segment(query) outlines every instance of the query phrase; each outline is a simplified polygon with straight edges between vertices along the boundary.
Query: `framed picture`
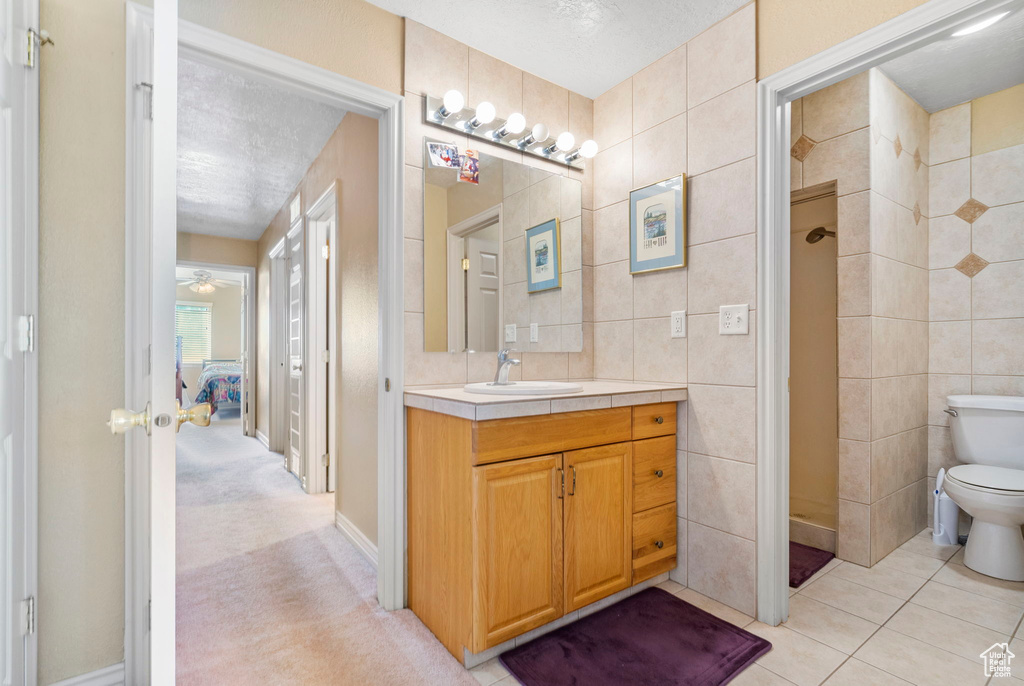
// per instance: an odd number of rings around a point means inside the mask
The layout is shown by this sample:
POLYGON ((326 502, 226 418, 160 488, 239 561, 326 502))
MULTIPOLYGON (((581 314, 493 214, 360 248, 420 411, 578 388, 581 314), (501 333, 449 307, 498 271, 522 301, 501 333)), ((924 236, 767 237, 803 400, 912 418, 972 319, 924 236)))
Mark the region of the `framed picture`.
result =
POLYGON ((629 197, 630 270, 632 274, 661 270, 686 267, 686 221, 685 192, 686 176, 684 174, 631 191, 629 197))
POLYGON ((526 252, 527 292, 532 293, 561 287, 560 219, 554 218, 526 230, 526 252))

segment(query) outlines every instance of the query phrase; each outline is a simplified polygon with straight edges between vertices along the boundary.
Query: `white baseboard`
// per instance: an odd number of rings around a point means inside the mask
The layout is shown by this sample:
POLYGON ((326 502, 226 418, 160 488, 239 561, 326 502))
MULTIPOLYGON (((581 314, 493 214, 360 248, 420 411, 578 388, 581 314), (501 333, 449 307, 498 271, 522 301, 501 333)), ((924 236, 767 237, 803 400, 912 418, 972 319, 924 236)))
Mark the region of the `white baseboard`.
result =
POLYGON ((342 533, 353 545, 372 565, 376 570, 378 565, 377 546, 370 541, 356 526, 341 513, 336 511, 336 518, 335 522, 336 526, 342 533))
POLYGON ((255 436, 264 446, 269 452, 270 446, 268 437, 261 431, 257 429, 255 435, 255 436))
POLYGON ((126 677, 125 670, 125 664, 123 662, 84 674, 54 683, 52 686, 124 686, 126 677))

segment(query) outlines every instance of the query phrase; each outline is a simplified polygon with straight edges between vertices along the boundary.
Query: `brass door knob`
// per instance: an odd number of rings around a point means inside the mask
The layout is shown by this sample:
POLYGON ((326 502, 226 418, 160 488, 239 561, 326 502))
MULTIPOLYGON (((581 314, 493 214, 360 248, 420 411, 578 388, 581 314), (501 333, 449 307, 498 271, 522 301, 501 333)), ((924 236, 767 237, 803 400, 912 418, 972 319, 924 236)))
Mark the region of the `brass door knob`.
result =
POLYGON ((659 478, 663 477, 663 470, 659 470, 661 469, 654 471, 655 476, 659 478))
POLYGON ((663 416, 658 416, 653 420, 659 425, 664 423, 664 419, 663 416))
POLYGON ((197 426, 205 427, 210 425, 212 413, 212 407, 210 403, 200 403, 186 409, 181 407, 180 401, 177 401, 177 420, 176 433, 184 423, 190 422, 197 426))
POLYGON ((136 412, 123 408, 118 408, 111 411, 110 418, 107 423, 110 428, 112 434, 124 434, 133 427, 143 427, 148 435, 150 432, 150 404, 147 403, 146 408, 140 412, 136 412))
POLYGON ((655 546, 659 549, 661 549, 665 546, 664 545, 663 541, 659 541, 661 540, 655 542, 655 546))

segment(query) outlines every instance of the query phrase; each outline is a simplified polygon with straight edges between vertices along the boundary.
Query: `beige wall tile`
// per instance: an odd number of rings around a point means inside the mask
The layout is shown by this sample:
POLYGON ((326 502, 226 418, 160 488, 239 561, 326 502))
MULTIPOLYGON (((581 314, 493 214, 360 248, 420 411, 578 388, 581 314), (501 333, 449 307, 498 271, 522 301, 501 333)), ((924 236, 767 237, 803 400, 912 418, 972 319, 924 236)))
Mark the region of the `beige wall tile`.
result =
POLYGON ((953 267, 971 252, 971 226, 958 217, 950 215, 931 219, 929 223, 929 268, 936 269, 953 267))
POLYGON ((632 79, 627 79, 594 99, 594 138, 602 150, 609 148, 626 140, 632 135, 632 102, 633 96, 632 79))
POLYGON ((752 157, 697 176, 690 176, 687 181, 688 191, 687 211, 688 217, 688 242, 690 246, 754 232, 756 225, 756 159, 752 157))
POLYGON ((837 198, 838 222, 837 238, 838 242, 838 255, 843 256, 864 253, 870 251, 871 211, 871 201, 872 195, 867 191, 856 193, 837 198))
POLYGON ((959 463, 957 462, 953 448, 949 427, 928 426, 928 474, 935 476, 940 468, 949 469, 959 463))
POLYGON ((444 34, 407 18, 405 22, 405 90, 420 95, 430 95, 441 98, 449 89, 456 89, 465 95, 468 90, 469 58, 469 47, 444 34))
POLYGON ((632 380, 633 368, 633 330, 632 321, 616 321, 612 322, 598 322, 594 324, 594 374, 596 378, 607 379, 632 380))
POLYGON ((633 314, 634 318, 669 317, 672 311, 687 310, 687 269, 673 269, 634 275, 632 280, 633 286, 633 314))
POLYGON ((971 150, 971 103, 965 103, 932 114, 930 118, 930 164, 934 165, 970 156, 971 150))
POLYGON ((925 269, 929 269, 929 251, 928 244, 930 223, 927 217, 921 216, 915 221, 913 211, 899 206, 896 211, 897 223, 897 232, 899 236, 899 260, 917 267, 925 269))
POLYGON ((422 173, 419 168, 407 165, 405 169, 404 196, 404 233, 407 238, 423 239, 423 188, 422 173))
POLYGON ((598 210, 594 211, 594 265, 600 265, 629 259, 629 229, 628 202, 624 200, 598 210))
POLYGON ((404 244, 404 307, 406 312, 423 312, 423 241, 406 238, 404 244))
POLYGON ((562 222, 581 216, 582 210, 582 185, 579 180, 563 176, 560 179, 560 199, 559 203, 560 211, 560 218, 562 222))
POLYGON ((522 353, 522 379, 527 380, 537 380, 560 379, 568 378, 568 354, 560 352, 541 353, 533 352, 522 353))
POLYGON ((684 113, 655 126, 633 137, 633 187, 641 187, 686 173, 686 114, 684 113))
POLYGON ((876 440, 890 436, 898 432, 900 427, 899 416, 899 398, 900 378, 896 377, 876 379, 871 380, 871 440, 876 440))
POLYGON ((691 521, 688 525, 687 542, 688 585, 692 589, 749 615, 756 613, 756 548, 754 542, 707 527, 691 521))
POLYGON ((627 320, 633 318, 633 278, 629 271, 629 261, 600 265, 595 268, 595 283, 594 287, 595 299, 595 321, 627 320))
POLYGON ((562 272, 579 271, 582 267, 582 230, 581 217, 577 216, 560 222, 562 272))
POLYGON ((753 234, 690 247, 688 270, 688 314, 717 313, 720 306, 747 303, 752 308, 756 306, 756 240, 753 234), (729 269, 723 269, 722 265, 729 265, 729 269))
POLYGON ((585 322, 582 326, 582 351, 578 353, 568 353, 568 371, 570 379, 591 379, 595 377, 594 358, 594 324, 585 322))
POLYGON ((871 366, 872 362, 872 338, 871 329, 872 317, 840 317, 837 322, 838 348, 838 372, 840 377, 849 378, 870 378, 872 374, 871 366))
POLYGON ((837 181, 838 195, 845 195, 869 189, 870 177, 869 132, 865 129, 822 142, 814 147, 803 163, 803 183, 805 187, 833 180, 837 181))
POLYGON ((899 425, 898 430, 903 432, 925 426, 927 422, 928 396, 927 385, 927 374, 915 374, 898 377, 899 387, 899 406, 898 411, 899 425))
POLYGON ((839 438, 867 441, 871 439, 871 381, 858 379, 840 379, 838 383, 839 395, 839 438))
POLYGON ((755 461, 756 394, 753 388, 702 385, 690 382, 688 389, 689 397, 687 404, 687 429, 689 450, 707 455, 751 462, 755 461))
POLYGON ((572 272, 562 273, 562 286, 560 296, 560 323, 564 325, 583 323, 583 303, 582 268, 572 272))
POLYGON ((687 167, 690 174, 699 174, 752 156, 755 152, 755 83, 751 81, 724 93, 688 111, 687 116, 687 167))
POLYGON ((1015 203, 991 208, 971 225, 971 247, 976 254, 990 262, 995 262, 1024 259, 1024 203, 1015 203))
POLYGON ((466 383, 467 373, 466 353, 424 353, 423 329, 423 314, 406 312, 405 317, 405 343, 404 347, 405 371, 405 383, 410 386, 436 384, 453 384, 466 383))
POLYGON ((898 124, 897 89, 890 79, 876 68, 869 70, 870 90, 870 111, 872 126, 878 129, 880 135, 885 137, 893 142, 898 134, 898 124))
POLYGON ((975 276, 972 281, 972 314, 975 319, 1024 317, 1024 260, 991 264, 975 276))
POLYGON ((895 154, 894 143, 893 139, 883 136, 871 139, 868 145, 870 152, 870 187, 876 192, 893 201, 898 199, 898 160, 895 154))
POLYGON ((528 73, 524 71, 522 79, 523 114, 529 124, 542 123, 548 126, 551 137, 556 137, 562 132, 568 130, 569 126, 568 103, 569 93, 567 89, 528 73))
POLYGON ((972 380, 973 393, 981 395, 1011 395, 1024 396, 1024 377, 1020 376, 975 376, 972 380))
POLYGON ((459 135, 450 130, 443 129, 425 124, 423 120, 423 110, 424 102, 422 97, 406 92, 405 103, 405 159, 408 172, 410 167, 423 168, 424 138, 456 144, 461 148, 465 148, 467 143, 467 136, 459 135))
POLYGON ((753 5, 748 5, 734 14, 719 22, 687 43, 687 75, 688 107, 692 108, 730 89, 756 77, 755 32, 756 13, 753 5))
POLYGON ((971 314, 971 279, 956 269, 936 269, 929 272, 930 282, 929 307, 930 321, 944 321, 969 319, 971 314))
POLYGON ((837 555, 840 559, 863 565, 868 564, 870 559, 870 507, 864 504, 840 499, 838 505, 837 555))
POLYGON ((545 291, 528 294, 529 308, 529 324, 535 323, 541 326, 561 324, 561 289, 552 289, 545 291))
POLYGON ((869 126, 869 72, 863 72, 803 97, 802 125, 804 134, 819 142, 869 126))
POLYGON ((930 196, 929 201, 931 217, 952 214, 965 202, 971 197, 971 164, 969 159, 962 159, 932 166, 929 171, 930 177, 930 196))
POLYGON ((633 379, 637 381, 672 382, 685 383, 687 379, 687 352, 686 339, 671 337, 670 317, 650 319, 634 319, 634 366, 633 379))
POLYGON ((971 322, 954 321, 952 322, 931 322, 929 329, 929 372, 945 374, 965 374, 971 372, 971 322))
POLYGON ((688 580, 687 569, 688 565, 687 556, 687 520, 683 517, 677 517, 677 525, 676 529, 677 543, 677 567, 669 572, 670 579, 684 586, 688 585, 688 580))
POLYGON ((750 312, 750 334, 721 336, 718 332, 718 314, 687 316, 688 352, 688 380, 693 383, 720 384, 743 386, 752 386, 756 383, 755 366, 755 339, 756 313, 750 312))
POLYGON ((525 282, 526 277, 525 266, 525 238, 522 237, 504 242, 502 259, 503 261, 503 283, 506 284, 525 282))
POLYGON ((798 190, 803 188, 802 177, 802 169, 803 167, 802 162, 795 158, 791 158, 790 171, 791 190, 798 190))
POLYGON ((720 458, 710 457, 690 452, 687 459, 687 517, 692 521, 751 540, 756 537, 755 486, 756 470, 754 465, 720 458))
POLYGON ((928 370, 929 349, 928 342, 928 322, 913 320, 899 320, 898 324, 899 346, 898 373, 902 375, 911 374, 926 374, 928 370))
POLYGON ((838 470, 838 496, 842 499, 868 504, 870 498, 871 474, 871 443, 844 439, 840 439, 838 453, 839 457, 838 470))
POLYGON ((973 374, 1006 375, 1024 375, 1024 346, 1020 345, 1024 338, 1024 319, 1003 319, 999 320, 977 320, 973 322, 972 350, 973 374))
POLYGON ((904 271, 901 263, 879 256, 871 255, 871 270, 872 277, 871 284, 872 298, 871 311, 874 315, 893 318, 905 316, 906 312, 902 308, 906 285, 902 279, 904 271))
POLYGON ((577 138, 577 142, 594 138, 594 100, 569 90, 569 129, 577 138))
POLYGON ((594 229, 593 218, 594 214, 592 210, 583 209, 581 213, 581 258, 583 266, 594 266, 594 229))
POLYGON ((989 207, 1024 201, 1024 145, 1018 145, 976 156, 971 158, 971 188, 972 196, 989 207))
POLYGON ((505 196, 502 205, 502 225, 503 239, 507 241, 524 236, 526 229, 531 226, 530 215, 530 200, 531 190, 527 188, 505 196))
POLYGON ((870 215, 870 252, 893 259, 899 259, 899 236, 897 232, 897 226, 896 215, 898 207, 896 203, 871 190, 870 215))
POLYGON ((923 479, 903 488, 884 498, 871 506, 871 563, 873 564, 883 558, 890 552, 911 538, 925 526, 927 485, 923 479))
POLYGON ((897 374, 899 349, 899 325, 897 320, 887 318, 871 317, 871 377, 875 378, 893 376, 897 374))
MULTIPOLYGON (((466 95, 467 105, 475 109, 483 100, 494 104, 498 118, 506 119, 513 113, 523 111, 523 72, 512 65, 474 49, 470 47, 468 57, 468 91, 466 95)), ((438 93, 439 98, 444 93, 438 93)))
POLYGON ((633 134, 635 135, 686 111, 686 70, 687 46, 683 45, 648 66, 633 76, 632 80, 633 94, 633 134))
POLYGON ((529 191, 529 203, 530 209, 529 226, 534 226, 543 222, 559 216, 561 204, 561 177, 552 175, 530 185, 529 191))
MULTIPOLYGON (((928 385, 929 400, 928 411, 928 424, 947 427, 949 417, 944 411, 947 407, 947 396, 952 395, 971 394, 972 383, 970 375, 958 375, 930 374, 928 385)), ((979 394, 989 394, 986 392, 979 392, 979 394)))
POLYGON ((627 199, 629 191, 633 188, 632 183, 632 141, 629 139, 614 146, 606 148, 599 152, 592 161, 594 172, 594 196, 595 210, 627 199))

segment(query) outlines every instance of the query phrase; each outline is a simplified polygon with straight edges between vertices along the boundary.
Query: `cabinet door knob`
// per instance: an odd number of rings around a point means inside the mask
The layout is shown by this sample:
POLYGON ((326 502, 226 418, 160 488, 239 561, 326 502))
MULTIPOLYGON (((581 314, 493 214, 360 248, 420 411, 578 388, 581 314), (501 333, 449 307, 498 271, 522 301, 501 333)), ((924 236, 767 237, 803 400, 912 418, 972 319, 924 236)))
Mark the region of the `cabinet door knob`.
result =
POLYGON ((663 416, 658 416, 653 420, 659 425, 664 423, 664 419, 663 416))
POLYGON ((663 470, 659 470, 661 469, 654 471, 655 476, 659 478, 663 477, 663 470))
POLYGON ((655 542, 655 546, 659 549, 661 549, 665 546, 664 545, 663 541, 659 541, 661 540, 655 542))

